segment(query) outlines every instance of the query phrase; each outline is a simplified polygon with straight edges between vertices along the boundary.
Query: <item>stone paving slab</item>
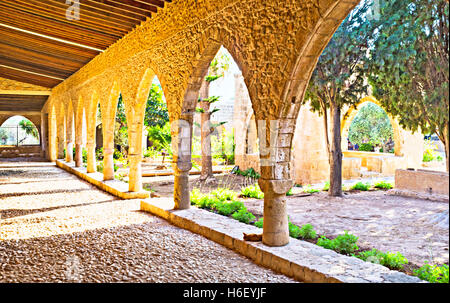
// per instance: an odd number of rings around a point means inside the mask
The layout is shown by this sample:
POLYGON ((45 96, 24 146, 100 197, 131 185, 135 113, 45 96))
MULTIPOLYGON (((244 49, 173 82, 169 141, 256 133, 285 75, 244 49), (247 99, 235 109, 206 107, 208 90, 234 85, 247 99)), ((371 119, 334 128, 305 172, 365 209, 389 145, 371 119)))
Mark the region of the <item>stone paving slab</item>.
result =
POLYGON ((302 282, 315 283, 423 283, 424 281, 397 271, 393 271, 381 265, 363 261, 357 258, 345 256, 308 242, 291 238, 289 244, 283 247, 269 247, 260 242, 248 242, 243 240, 243 233, 262 233, 261 229, 254 226, 242 223, 220 215, 196 208, 185 210, 173 210, 173 203, 166 199, 154 199, 141 202, 141 210, 148 212, 163 218, 177 226, 202 235, 207 238, 234 250, 251 259, 256 263, 272 269, 302 282))
POLYGON ((113 195, 122 199, 145 199, 149 197, 150 193, 146 191, 136 192, 129 192, 127 183, 117 180, 103 181, 103 174, 97 172, 93 173, 87 173, 87 169, 84 167, 75 167, 75 163, 68 163, 62 160, 57 160, 56 165, 61 168, 96 186, 97 187, 113 195))

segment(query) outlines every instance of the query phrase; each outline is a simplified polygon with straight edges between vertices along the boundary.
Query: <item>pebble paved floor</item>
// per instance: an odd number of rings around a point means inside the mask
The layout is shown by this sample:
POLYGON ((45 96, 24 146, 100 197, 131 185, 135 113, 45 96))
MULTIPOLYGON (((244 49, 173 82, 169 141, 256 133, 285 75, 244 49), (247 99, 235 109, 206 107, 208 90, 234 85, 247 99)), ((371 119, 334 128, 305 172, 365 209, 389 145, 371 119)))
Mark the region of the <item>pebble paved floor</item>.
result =
POLYGON ((139 211, 139 200, 127 201, 119 200, 47 162, 17 162, 0 160, 0 282, 218 282, 295 282, 289 278, 257 265, 248 259, 203 237, 173 226, 161 219, 139 211))

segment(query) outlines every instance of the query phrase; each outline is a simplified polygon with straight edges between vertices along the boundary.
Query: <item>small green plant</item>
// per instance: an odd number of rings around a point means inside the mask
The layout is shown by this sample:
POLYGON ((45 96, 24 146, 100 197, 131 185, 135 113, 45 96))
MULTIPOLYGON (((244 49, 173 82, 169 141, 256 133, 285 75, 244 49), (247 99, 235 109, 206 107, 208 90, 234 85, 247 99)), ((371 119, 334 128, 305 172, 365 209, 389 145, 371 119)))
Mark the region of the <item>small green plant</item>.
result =
POLYGON ((355 184, 351 187, 352 190, 367 191, 369 190, 371 186, 370 185, 369 183, 365 183, 365 184, 361 182, 359 182, 355 184))
POLYGON ((329 191, 330 186, 330 182, 328 181, 326 181, 322 190, 325 191, 329 191))
POLYGON ((197 204, 203 195, 198 188, 194 188, 190 194, 190 197, 191 205, 197 205, 197 204))
POLYGON ((316 244, 319 246, 324 247, 322 248, 333 250, 334 248, 333 244, 333 240, 329 239, 328 238, 324 236, 320 236, 316 244))
POLYGON ((256 218, 253 214, 249 212, 244 208, 243 208, 238 211, 233 213, 232 216, 235 219, 243 223, 244 223, 248 224, 256 219, 256 218))
POLYGON ((293 196, 292 187, 286 194, 286 196, 293 196))
POLYGON ((449 283, 449 266, 445 264, 441 266, 426 264, 420 268, 416 270, 414 270, 414 275, 423 280, 427 281, 431 283, 449 283))
POLYGON ((143 153, 144 158, 156 159, 160 154, 159 150, 158 152, 154 147, 149 147, 144 153, 144 155, 143 153))
POLYGON ((364 261, 378 264, 382 264, 385 253, 382 252, 376 249, 375 249, 368 251, 364 251, 357 254, 352 255, 364 261))
POLYGON ((220 214, 226 216, 232 215, 232 214, 241 210, 246 210, 243 203, 238 201, 227 202, 219 201, 221 202, 217 202, 212 205, 215 210, 220 214))
POLYGON ((368 251, 360 252, 354 256, 368 262, 380 264, 391 269, 402 269, 404 264, 408 264, 408 260, 399 252, 396 253, 384 252, 375 249, 368 251))
POLYGON ((82 159, 83 163, 87 163, 87 150, 83 148, 82 151, 82 159))
POLYGON ((261 218, 253 224, 255 225, 255 226, 259 228, 263 228, 263 220, 264 222, 263 218, 261 218))
POLYGON ((374 186, 375 188, 389 190, 387 189, 392 189, 393 187, 392 183, 387 182, 383 181, 379 181, 381 182, 377 182, 374 186))
POLYGON ((345 231, 345 234, 337 236, 335 239, 331 240, 325 237, 326 236, 321 236, 316 244, 325 248, 334 250, 339 253, 344 254, 350 254, 354 252, 359 249, 357 243, 358 237, 348 233, 348 231, 345 231))
POLYGON ((211 194, 216 196, 220 201, 232 201, 236 199, 237 195, 237 193, 229 189, 223 188, 219 188, 211 192, 211 194))
POLYGON ((384 257, 383 260, 382 265, 387 267, 391 269, 402 269, 404 264, 408 264, 408 261, 400 252, 394 253, 387 252, 384 257))
POLYGON ((333 243, 334 248, 333 249, 339 253, 346 254, 350 254, 359 249, 357 245, 358 238, 354 235, 348 233, 346 230, 344 235, 340 235, 333 240, 334 244, 333 243))
POLYGON ((250 168, 244 171, 242 171, 239 169, 235 170, 234 173, 238 175, 241 175, 245 177, 251 177, 249 178, 259 179, 261 176, 252 168, 250 168))
POLYGON ((368 143, 362 143, 359 148, 359 151, 365 151, 370 152, 374 150, 374 146, 372 144, 368 143))
POLYGON ((309 185, 307 185, 303 188, 303 192, 313 194, 313 193, 317 193, 321 191, 319 189, 315 189, 310 186, 312 185, 307 184, 309 185))
POLYGON ((302 226, 299 231, 299 236, 304 239, 314 239, 317 237, 317 233, 316 232, 311 224, 306 224, 302 226))
POLYGON ((299 238, 300 234, 300 227, 299 227, 296 225, 290 222, 289 223, 289 235, 294 238, 299 238))
POLYGON ((258 184, 254 184, 256 185, 249 186, 241 190, 241 196, 244 197, 251 198, 262 199, 264 198, 264 194, 261 190, 258 184))

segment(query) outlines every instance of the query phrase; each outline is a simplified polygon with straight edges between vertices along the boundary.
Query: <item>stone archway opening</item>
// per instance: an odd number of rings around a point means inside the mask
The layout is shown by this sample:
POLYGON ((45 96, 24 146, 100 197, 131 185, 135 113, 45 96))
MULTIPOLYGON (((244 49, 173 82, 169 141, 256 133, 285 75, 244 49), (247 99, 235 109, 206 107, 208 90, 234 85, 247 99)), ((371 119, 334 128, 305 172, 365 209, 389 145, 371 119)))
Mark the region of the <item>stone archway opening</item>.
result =
POLYGON ((347 110, 342 119, 341 125, 341 129, 343 157, 343 179, 349 179, 363 177, 372 177, 373 174, 380 174, 386 176, 394 176, 396 168, 400 168, 406 165, 403 155, 403 144, 400 134, 400 127, 396 120, 391 117, 382 107, 380 103, 372 95, 361 99, 358 105, 347 110))
MULTIPOLYGON (((152 82, 146 102, 143 125, 142 147, 143 149, 143 169, 147 168, 151 170, 161 170, 170 169, 171 164, 172 150, 171 143, 172 145, 171 127, 167 103, 163 88, 158 76, 155 75, 152 82)), ((147 174, 143 171, 143 176, 147 174)))
POLYGON ((15 115, 4 120, 4 121, 0 126, 0 157, 5 158, 28 157, 39 157, 42 151, 41 146, 40 130, 38 126, 28 118, 19 115, 15 115))

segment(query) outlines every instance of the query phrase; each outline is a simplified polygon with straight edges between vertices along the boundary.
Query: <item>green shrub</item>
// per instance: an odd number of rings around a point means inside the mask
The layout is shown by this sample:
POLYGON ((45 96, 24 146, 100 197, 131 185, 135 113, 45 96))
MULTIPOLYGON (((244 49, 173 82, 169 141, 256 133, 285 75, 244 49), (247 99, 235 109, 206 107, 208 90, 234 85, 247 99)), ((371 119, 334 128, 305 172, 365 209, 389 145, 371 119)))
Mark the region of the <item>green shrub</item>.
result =
POLYGON ((153 147, 149 147, 144 153, 144 155, 143 153, 144 158, 148 158, 155 159, 159 156, 160 152, 158 151, 153 147))
POLYGON ((322 190, 325 191, 329 191, 330 186, 330 182, 328 181, 327 180, 322 190))
POLYGON ((293 196, 292 187, 286 194, 286 196, 293 196))
POLYGON ((396 253, 384 252, 374 249, 373 250, 361 252, 352 256, 354 256, 368 262, 380 264, 387 267, 391 269, 402 269, 404 264, 408 264, 408 260, 399 252, 396 253))
POLYGON ((213 206, 214 209, 220 214, 226 216, 228 216, 232 214, 241 210, 245 210, 246 212, 246 209, 243 203, 238 201, 226 202, 221 201, 217 198, 215 198, 219 200, 219 202, 216 202, 213 206))
POLYGON ((317 233, 316 232, 311 224, 306 224, 301 227, 299 232, 299 236, 304 239, 314 239, 317 237, 317 233))
POLYGON ((344 235, 340 235, 332 240, 329 239, 322 235, 318 240, 317 245, 325 248, 334 250, 339 253, 344 254, 350 254, 354 252, 359 249, 356 243, 357 243, 358 237, 354 236, 346 231, 344 235))
POLYGON ((299 238, 300 234, 300 227, 299 227, 296 225, 290 222, 289 223, 289 235, 294 238, 299 238))
POLYGON ((246 187, 241 190, 241 196, 244 197, 260 199, 262 199, 264 198, 264 194, 261 190, 258 184, 254 184, 256 185, 246 187))
POLYGON ((402 269, 404 264, 408 264, 408 261, 400 252, 394 253, 387 252, 383 258, 382 265, 387 267, 391 269, 402 269))
POLYGON ((261 176, 252 168, 250 168, 244 171, 242 171, 239 169, 235 170, 234 173, 238 175, 241 175, 245 177, 251 177, 249 178, 259 179, 261 176))
POLYGON ((320 246, 327 249, 333 250, 334 248, 333 240, 329 239, 324 236, 321 236, 318 240, 316 244, 319 246, 320 246))
POLYGON ((104 170, 103 164, 102 160, 101 162, 100 160, 97 164, 97 172, 103 173, 103 168, 104 170))
POLYGON ((87 150, 83 148, 82 151, 82 159, 83 163, 87 163, 87 150))
POLYGON ((382 189, 392 189, 393 187, 393 185, 391 183, 383 181, 379 181, 381 182, 377 182, 374 186, 375 188, 382 189))
POLYGON ((205 209, 211 209, 213 208, 220 203, 222 202, 216 197, 214 195, 208 194, 209 195, 204 195, 201 197, 196 205, 200 208, 205 209))
POLYGON ((203 195, 198 188, 194 188, 191 193, 190 196, 191 205, 197 205, 200 199, 203 195))
POLYGON ((353 256, 358 258, 364 261, 379 264, 381 264, 383 260, 384 254, 384 253, 375 249, 368 251, 364 251, 357 254, 353 254, 353 256))
POLYGON ((350 254, 359 249, 357 245, 358 237, 354 236, 356 235, 349 234, 346 230, 344 235, 340 235, 331 241, 333 241, 333 249, 339 253, 346 254, 350 254))
POLYGON ((423 280, 433 283, 449 283, 449 267, 450 266, 446 265, 439 266, 435 265, 426 264, 420 268, 416 270, 414 270, 414 275, 423 280))
POLYGON ((123 160, 124 158, 124 156, 119 150, 115 149, 113 154, 113 158, 116 160, 123 160))
POLYGON ((235 219, 243 223, 244 223, 248 224, 256 219, 256 218, 253 214, 249 212, 244 208, 243 208, 238 211, 233 213, 232 216, 235 219))
POLYGON ((216 196, 220 201, 232 201, 236 199, 237 195, 237 193, 229 189, 223 188, 219 188, 211 192, 211 194, 216 196))
POLYGON ((261 218, 253 224, 256 225, 254 226, 261 228, 263 228, 263 220, 264 222, 263 218, 261 218))
POLYGON ((359 182, 357 183, 350 188, 353 190, 368 191, 370 189, 370 185, 369 183, 365 183, 365 184, 361 182, 359 182))
POLYGON ((365 151, 370 152, 374 150, 374 146, 372 144, 368 143, 362 143, 359 148, 359 151, 365 151))
POLYGON ((303 188, 303 192, 313 194, 313 193, 317 193, 321 191, 320 190, 312 188, 311 185, 307 185, 303 188))

